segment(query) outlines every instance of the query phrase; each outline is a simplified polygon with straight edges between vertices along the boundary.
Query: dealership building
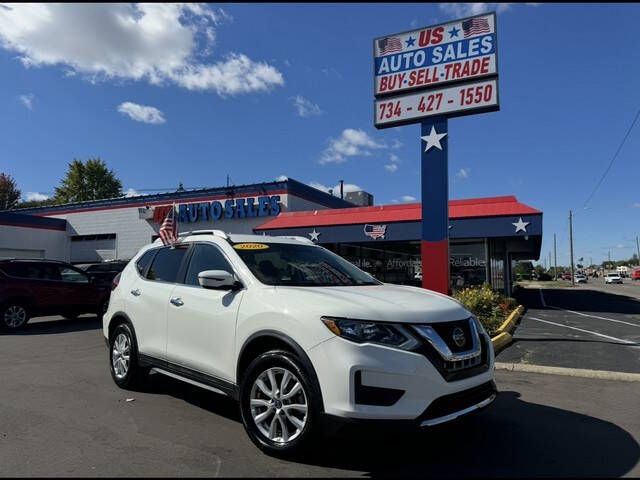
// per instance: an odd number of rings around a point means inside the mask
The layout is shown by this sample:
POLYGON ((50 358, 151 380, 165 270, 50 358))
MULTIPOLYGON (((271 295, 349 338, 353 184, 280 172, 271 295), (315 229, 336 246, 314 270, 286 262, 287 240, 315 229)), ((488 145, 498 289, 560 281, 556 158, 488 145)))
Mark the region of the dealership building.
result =
MULTIPOLYGON (((385 282, 416 285, 421 285, 420 249, 421 207, 420 203, 381 205, 373 205, 373 197, 365 192, 348 192, 343 199, 291 179, 280 181, 101 200, 0 212, 0 258, 46 258, 78 263, 85 263, 116 259, 130 259, 139 249, 157 238, 159 227, 171 206, 177 205, 179 231, 218 229, 231 233, 256 233, 266 235, 296 235, 305 237, 332 250, 385 282)), ((495 289, 510 293, 514 261, 539 259, 542 237, 542 212, 520 202, 513 196, 449 201, 450 281, 453 288, 489 282, 495 289)))

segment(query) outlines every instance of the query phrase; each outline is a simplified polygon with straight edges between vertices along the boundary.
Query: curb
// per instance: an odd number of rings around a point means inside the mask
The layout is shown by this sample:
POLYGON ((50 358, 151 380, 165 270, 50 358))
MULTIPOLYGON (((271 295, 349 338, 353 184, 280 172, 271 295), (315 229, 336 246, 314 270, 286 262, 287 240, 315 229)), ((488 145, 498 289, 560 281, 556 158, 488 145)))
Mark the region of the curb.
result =
POLYGON ((515 310, 511 312, 507 318, 500 326, 497 330, 497 334, 491 338, 495 353, 497 353, 511 343, 513 339, 511 334, 514 329, 517 322, 524 311, 524 307, 520 304, 515 310))
POLYGON ((640 382, 640 374, 634 373, 583 369, 545 366, 529 364, 519 364, 495 362, 495 369, 500 370, 557 375, 575 377, 609 380, 613 380, 633 382, 640 382))

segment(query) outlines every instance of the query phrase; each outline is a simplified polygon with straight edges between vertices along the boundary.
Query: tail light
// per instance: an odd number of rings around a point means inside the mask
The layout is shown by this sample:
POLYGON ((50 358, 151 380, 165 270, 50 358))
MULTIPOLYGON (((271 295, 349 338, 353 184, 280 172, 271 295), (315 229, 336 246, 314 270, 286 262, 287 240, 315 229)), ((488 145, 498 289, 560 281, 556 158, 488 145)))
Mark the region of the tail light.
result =
POLYGON ((115 289, 118 285, 120 281, 121 276, 121 272, 120 272, 113 278, 111 286, 111 291, 115 290, 115 289))

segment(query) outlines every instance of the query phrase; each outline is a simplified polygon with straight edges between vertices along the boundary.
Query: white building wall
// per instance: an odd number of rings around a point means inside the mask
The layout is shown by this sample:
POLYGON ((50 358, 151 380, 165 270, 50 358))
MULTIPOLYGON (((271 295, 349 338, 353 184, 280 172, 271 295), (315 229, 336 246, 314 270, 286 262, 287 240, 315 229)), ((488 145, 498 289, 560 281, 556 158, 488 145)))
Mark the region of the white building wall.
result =
POLYGON ((29 227, 0 225, 0 255, 5 256, 1 254, 2 251, 13 256, 33 256, 28 254, 37 251, 43 251, 45 259, 68 261, 69 257, 69 244, 67 233, 63 231, 29 227), (17 255, 11 252, 19 252, 23 251, 26 255, 17 255))

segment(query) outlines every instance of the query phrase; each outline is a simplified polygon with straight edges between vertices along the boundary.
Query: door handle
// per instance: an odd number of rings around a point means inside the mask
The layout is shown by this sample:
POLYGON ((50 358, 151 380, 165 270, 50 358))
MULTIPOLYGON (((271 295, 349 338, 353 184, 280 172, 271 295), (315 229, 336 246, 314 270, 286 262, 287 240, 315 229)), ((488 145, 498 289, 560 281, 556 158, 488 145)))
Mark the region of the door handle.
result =
POLYGON ((133 289, 135 290, 131 290, 130 293, 135 296, 139 296, 141 295, 141 291, 138 289, 133 289))
POLYGON ((184 303, 180 297, 174 297, 170 299, 170 303, 171 303, 175 306, 179 307, 183 305, 184 305, 184 303))

